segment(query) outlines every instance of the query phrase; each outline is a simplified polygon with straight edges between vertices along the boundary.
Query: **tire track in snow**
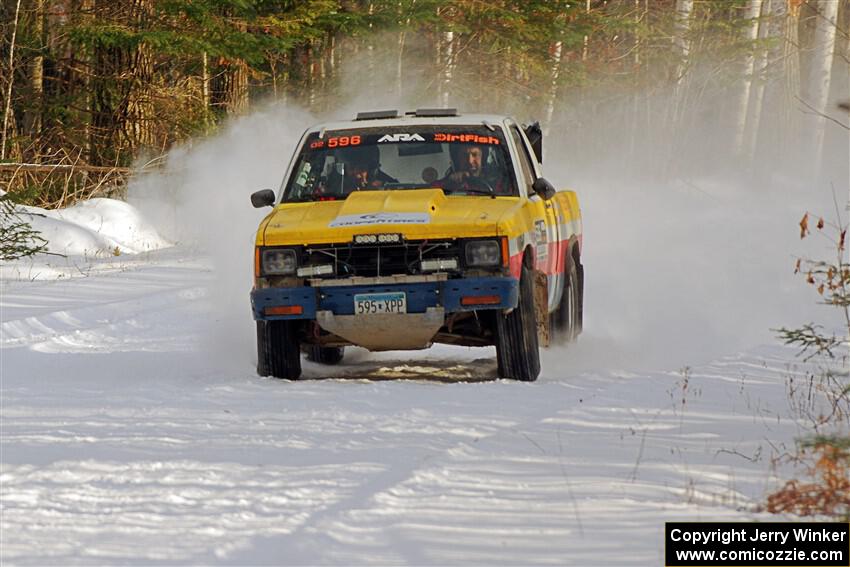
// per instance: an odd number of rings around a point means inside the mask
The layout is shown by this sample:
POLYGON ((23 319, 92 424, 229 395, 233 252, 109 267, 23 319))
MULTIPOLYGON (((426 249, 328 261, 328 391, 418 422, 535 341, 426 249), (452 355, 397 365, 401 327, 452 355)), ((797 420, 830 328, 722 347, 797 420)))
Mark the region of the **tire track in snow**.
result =
POLYGON ((204 287, 196 286, 186 286, 178 289, 169 288, 156 291, 128 299, 121 299, 75 308, 53 311, 35 316, 3 321, 0 325, 0 347, 4 348, 24 346, 31 346, 38 343, 67 339, 69 343, 79 345, 92 344, 94 336, 91 332, 113 327, 120 323, 131 323, 140 317, 151 318, 160 312, 172 309, 185 303, 205 298, 208 294, 204 287), (77 340, 72 338, 86 332, 90 332, 77 340))
POLYGON ((71 564, 133 561, 137 562, 214 561, 247 544, 258 533, 274 535, 288 534, 310 519, 314 513, 356 490, 362 476, 380 471, 380 465, 348 462, 345 467, 334 465, 262 467, 229 462, 171 461, 60 461, 45 467, 3 465, 0 487, 2 505, 0 559, 19 564, 71 564))
MULTIPOLYGON (((353 411, 343 414, 333 407, 326 415, 316 415, 314 410, 284 418, 254 414, 252 427, 234 416, 228 427, 211 419, 212 431, 204 429, 200 412, 196 421, 172 419, 175 427, 184 427, 188 442, 202 440, 211 463, 185 459, 194 455, 184 447, 165 450, 149 438, 117 439, 113 446, 108 435, 92 436, 83 443, 102 447, 104 454, 94 461, 79 449, 79 438, 40 440, 51 444, 68 443, 83 460, 56 462, 41 466, 4 464, 4 487, 19 497, 4 499, 4 534, 23 543, 3 549, 2 553, 9 561, 35 557, 63 563, 69 560, 88 562, 91 558, 116 559, 136 556, 136 539, 152 547, 179 533, 179 545, 162 556, 149 550, 137 556, 146 560, 231 561, 238 563, 238 548, 246 546, 253 550, 257 538, 276 542, 319 539, 312 526, 320 524, 319 519, 356 506, 360 501, 405 479, 419 465, 404 467, 421 459, 421 446, 427 446, 428 453, 441 452, 444 444, 454 445, 457 436, 484 437, 498 430, 492 418, 459 418, 439 426, 426 426, 434 416, 416 411, 412 415, 382 416, 353 411), (287 502, 267 503, 276 486, 263 481, 266 476, 285 475, 291 469, 316 478, 316 489, 335 488, 320 502, 287 502), (298 516, 299 521, 284 528, 262 524, 250 511, 258 507, 274 508, 276 517, 298 516), (255 437, 254 445, 242 447, 242 453, 266 463, 255 466, 215 462, 215 454, 238 455, 240 442, 255 437), (285 432, 300 427, 301 447, 267 446, 268 434, 285 432), (190 471, 236 469, 237 478, 220 487, 202 475, 194 480, 190 471), (223 543, 225 530, 214 518, 231 518, 236 507, 247 525, 231 534, 231 543, 223 543), (223 511, 210 502, 204 510, 205 521, 195 521, 196 511, 188 504, 200 499, 222 503, 223 511), (247 483, 268 488, 234 493, 229 485, 247 483), (156 454, 162 461, 113 461, 122 457, 121 445, 127 460, 156 454), (134 542, 121 546, 124 537, 134 537, 134 542), (33 549, 46 550, 33 556, 33 549), (59 547, 48 542, 63 541, 59 547), (204 555, 213 548, 215 556, 204 555), (226 504, 238 499, 238 506, 226 504)), ((3 443, 33 445, 34 438, 18 438, 14 435, 3 443)), ((113 418, 106 416, 96 426, 104 431, 113 418)), ((81 414, 77 419, 81 426, 92 425, 81 414)), ((163 423, 153 415, 154 429, 163 423)), ((287 562, 297 563, 287 551, 287 562)), ((32 429, 25 422, 20 429, 32 429)), ((49 431, 53 424, 42 423, 49 431)))
POLYGON ((677 517, 696 519, 707 513, 713 518, 741 519, 741 511, 752 510, 774 478, 766 473, 767 463, 756 458, 772 438, 792 438, 799 424, 788 418, 761 423, 762 437, 750 438, 753 422, 761 421, 750 405, 728 408, 729 394, 740 389, 740 382, 727 379, 730 368, 743 373, 757 367, 761 374, 750 384, 752 397, 775 397, 770 390, 782 386, 786 370, 768 357, 744 355, 692 370, 689 386, 697 391, 680 404, 681 374, 670 372, 620 380, 615 388, 607 378, 600 389, 580 402, 535 404, 533 417, 472 442, 467 440, 410 470, 409 476, 346 509, 329 508, 310 533, 321 534, 314 549, 303 551, 304 558, 320 555, 333 563, 494 564, 605 564, 611 556, 620 564, 645 565, 661 561, 662 524, 658 518, 677 517), (749 467, 740 465, 747 455, 756 455, 749 467), (604 554, 598 541, 607 542, 604 554), (728 434, 730 425, 738 434, 728 434))

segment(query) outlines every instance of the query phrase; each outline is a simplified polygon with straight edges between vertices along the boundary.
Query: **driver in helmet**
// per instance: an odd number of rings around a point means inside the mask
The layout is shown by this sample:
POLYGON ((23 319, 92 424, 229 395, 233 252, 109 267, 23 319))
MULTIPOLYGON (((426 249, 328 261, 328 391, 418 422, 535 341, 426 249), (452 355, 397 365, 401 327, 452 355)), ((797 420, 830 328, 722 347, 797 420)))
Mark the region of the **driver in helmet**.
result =
POLYGON ((356 146, 337 150, 335 155, 337 167, 329 176, 327 184, 330 192, 342 196, 346 196, 353 191, 380 188, 386 183, 397 183, 397 180, 387 174, 380 169, 379 156, 379 150, 377 146, 356 146))
POLYGON ((442 185, 451 190, 473 190, 478 191, 490 188, 497 194, 508 194, 510 191, 501 175, 494 168, 488 167, 488 155, 490 150, 487 146, 474 144, 459 144, 450 146, 450 152, 453 165, 449 170, 442 181, 442 185))

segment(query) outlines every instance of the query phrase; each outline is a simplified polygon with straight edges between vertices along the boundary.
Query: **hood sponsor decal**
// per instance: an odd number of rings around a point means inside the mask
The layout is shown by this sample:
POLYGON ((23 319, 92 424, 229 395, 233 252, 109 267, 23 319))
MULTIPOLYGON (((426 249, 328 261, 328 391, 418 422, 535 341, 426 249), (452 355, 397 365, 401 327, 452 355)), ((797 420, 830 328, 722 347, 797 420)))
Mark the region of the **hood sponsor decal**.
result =
POLYGON ((426 224, 430 223, 430 214, 426 213, 399 213, 381 212, 379 213, 370 213, 339 216, 330 223, 329 227, 333 228, 376 225, 395 224, 426 224))
POLYGON ((378 143, 393 142, 425 142, 425 139, 423 137, 416 133, 411 134, 407 133, 396 133, 394 134, 387 134, 378 139, 378 143))

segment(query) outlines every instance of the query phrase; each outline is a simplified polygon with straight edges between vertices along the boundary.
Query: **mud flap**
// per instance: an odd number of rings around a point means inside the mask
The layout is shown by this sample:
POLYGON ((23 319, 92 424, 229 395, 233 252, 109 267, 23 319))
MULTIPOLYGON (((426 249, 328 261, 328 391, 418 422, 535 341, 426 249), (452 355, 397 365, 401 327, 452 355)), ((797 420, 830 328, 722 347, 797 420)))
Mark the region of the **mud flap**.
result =
POLYGON ((548 279, 546 274, 540 271, 535 270, 534 275, 534 302, 538 339, 539 346, 544 348, 550 346, 549 312, 548 305, 548 279))

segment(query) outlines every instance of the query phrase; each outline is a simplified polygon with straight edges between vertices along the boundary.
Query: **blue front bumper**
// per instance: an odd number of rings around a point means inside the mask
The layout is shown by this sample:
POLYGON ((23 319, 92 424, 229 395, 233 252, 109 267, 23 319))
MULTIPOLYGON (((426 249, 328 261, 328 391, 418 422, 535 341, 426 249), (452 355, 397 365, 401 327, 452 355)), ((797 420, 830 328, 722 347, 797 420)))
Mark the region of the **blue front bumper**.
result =
POLYGON ((406 293, 407 313, 424 313, 428 307, 442 307, 446 313, 487 309, 506 309, 516 307, 518 299, 518 280, 508 277, 485 277, 448 280, 444 281, 400 284, 284 288, 271 288, 255 289, 250 293, 254 320, 316 319, 316 311, 330 311, 336 315, 354 315, 354 294, 401 292, 406 293), (301 306, 302 312, 297 315, 265 315, 266 307, 301 306), (480 305, 462 305, 462 298, 471 296, 491 296, 499 298, 499 303, 480 305))

